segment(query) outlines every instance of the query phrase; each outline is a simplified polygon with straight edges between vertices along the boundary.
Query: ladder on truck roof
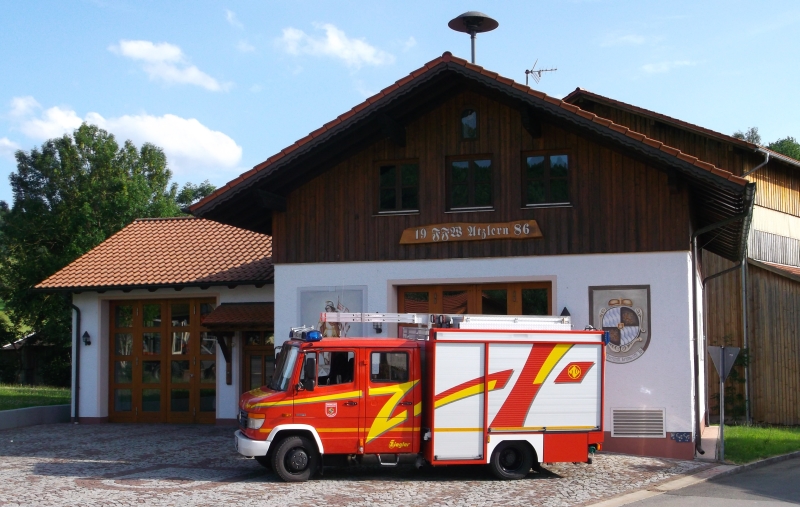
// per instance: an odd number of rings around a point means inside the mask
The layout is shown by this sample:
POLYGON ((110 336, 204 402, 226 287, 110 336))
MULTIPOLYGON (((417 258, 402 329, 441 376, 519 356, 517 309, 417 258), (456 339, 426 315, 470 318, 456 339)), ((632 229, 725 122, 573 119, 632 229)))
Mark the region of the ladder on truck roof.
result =
POLYGON ((436 328, 477 329, 484 330, 552 330, 567 331, 572 330, 571 320, 569 316, 512 316, 490 315, 448 314, 397 313, 362 313, 324 312, 319 315, 322 322, 341 323, 391 323, 416 325, 425 329, 436 328))

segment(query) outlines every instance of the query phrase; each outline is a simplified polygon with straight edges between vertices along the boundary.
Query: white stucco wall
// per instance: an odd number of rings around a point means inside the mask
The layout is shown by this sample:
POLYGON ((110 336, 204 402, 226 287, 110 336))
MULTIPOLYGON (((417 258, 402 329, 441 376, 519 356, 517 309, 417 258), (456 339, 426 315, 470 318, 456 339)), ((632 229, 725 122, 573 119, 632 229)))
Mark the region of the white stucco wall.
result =
MULTIPOLYGON (((81 324, 80 335, 87 331, 91 337, 92 345, 84 346, 81 340, 80 377, 79 416, 83 418, 108 417, 109 358, 110 348, 109 325, 109 301, 116 300, 173 299, 201 298, 215 297, 218 303, 267 302, 274 302, 274 288, 271 284, 260 288, 249 286, 239 286, 232 289, 225 287, 214 287, 204 290, 187 288, 180 291, 169 289, 160 289, 153 292, 146 290, 135 290, 127 293, 120 291, 110 291, 100 294, 92 291, 73 295, 73 303, 81 309, 81 324)), ((224 359, 217 346, 217 382, 216 391, 217 419, 231 419, 236 418, 240 386, 241 356, 240 352, 241 342, 237 335, 232 352, 232 385, 226 385, 225 380, 224 359)), ((73 338, 75 333, 75 320, 73 316, 73 338)), ((76 415, 73 407, 72 416, 76 415)))
POLYGON ((396 290, 399 285, 482 283, 520 281, 551 281, 553 288, 554 313, 558 315, 565 306, 571 314, 574 329, 583 329, 589 322, 589 286, 612 285, 650 285, 651 303, 651 340, 645 355, 628 364, 607 363, 605 419, 606 430, 611 431, 611 408, 665 408, 667 432, 692 432, 693 398, 691 258, 687 252, 673 252, 466 259, 306 264, 280 264, 275 266, 275 320, 276 346, 287 339, 289 328, 301 324, 299 314, 299 288, 366 286, 365 310, 372 312, 397 312, 396 290))

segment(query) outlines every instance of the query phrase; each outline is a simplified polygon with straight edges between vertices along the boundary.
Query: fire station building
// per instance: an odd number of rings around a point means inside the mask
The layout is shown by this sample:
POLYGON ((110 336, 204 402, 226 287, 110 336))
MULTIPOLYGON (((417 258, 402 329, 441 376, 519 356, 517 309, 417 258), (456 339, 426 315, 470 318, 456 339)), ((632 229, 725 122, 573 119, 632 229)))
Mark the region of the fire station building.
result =
POLYGON ((589 326, 610 331, 604 410, 605 450, 690 459, 694 456, 696 436, 706 423, 708 411, 704 328, 709 255, 732 264, 744 258, 756 198, 755 183, 741 175, 762 161, 740 146, 728 154, 725 139, 707 142, 697 150, 678 135, 673 142, 626 119, 601 117, 580 101, 592 98, 578 93, 560 101, 446 53, 251 169, 190 208, 190 218, 138 220, 36 287, 74 292, 76 363, 79 369, 74 415, 83 421, 234 422, 240 393, 262 384, 272 367, 273 349, 287 339, 290 326, 314 325, 326 336, 396 336, 392 325, 319 323, 319 312, 393 312, 522 315, 570 315, 575 330, 589 326))

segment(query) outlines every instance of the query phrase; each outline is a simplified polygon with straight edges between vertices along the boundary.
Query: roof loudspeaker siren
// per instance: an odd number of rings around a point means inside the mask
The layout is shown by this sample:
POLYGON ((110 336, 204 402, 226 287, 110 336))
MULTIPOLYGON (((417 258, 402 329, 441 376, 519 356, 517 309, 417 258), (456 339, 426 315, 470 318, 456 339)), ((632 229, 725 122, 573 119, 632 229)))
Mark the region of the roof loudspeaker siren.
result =
POLYGON ((469 34, 471 39, 471 63, 475 64, 475 44, 476 34, 491 31, 497 28, 499 24, 497 21, 483 13, 475 11, 468 11, 451 20, 448 25, 452 30, 469 34))

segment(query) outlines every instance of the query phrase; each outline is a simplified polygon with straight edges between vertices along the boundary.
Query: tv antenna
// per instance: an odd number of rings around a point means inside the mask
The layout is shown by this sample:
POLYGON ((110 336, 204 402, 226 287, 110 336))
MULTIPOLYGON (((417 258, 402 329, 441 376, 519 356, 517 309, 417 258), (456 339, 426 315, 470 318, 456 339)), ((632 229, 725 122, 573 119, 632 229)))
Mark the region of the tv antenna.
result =
POLYGON ((491 31, 497 28, 499 24, 497 21, 482 13, 475 11, 468 11, 453 19, 448 23, 448 27, 458 32, 469 33, 471 40, 471 63, 475 64, 475 44, 476 34, 491 31))
POLYGON ((525 70, 526 78, 526 86, 528 86, 528 80, 529 76, 532 76, 534 80, 538 85, 542 76, 542 73, 547 72, 552 72, 557 71, 557 68, 545 69, 535 69, 538 62, 538 58, 531 69, 525 70))

